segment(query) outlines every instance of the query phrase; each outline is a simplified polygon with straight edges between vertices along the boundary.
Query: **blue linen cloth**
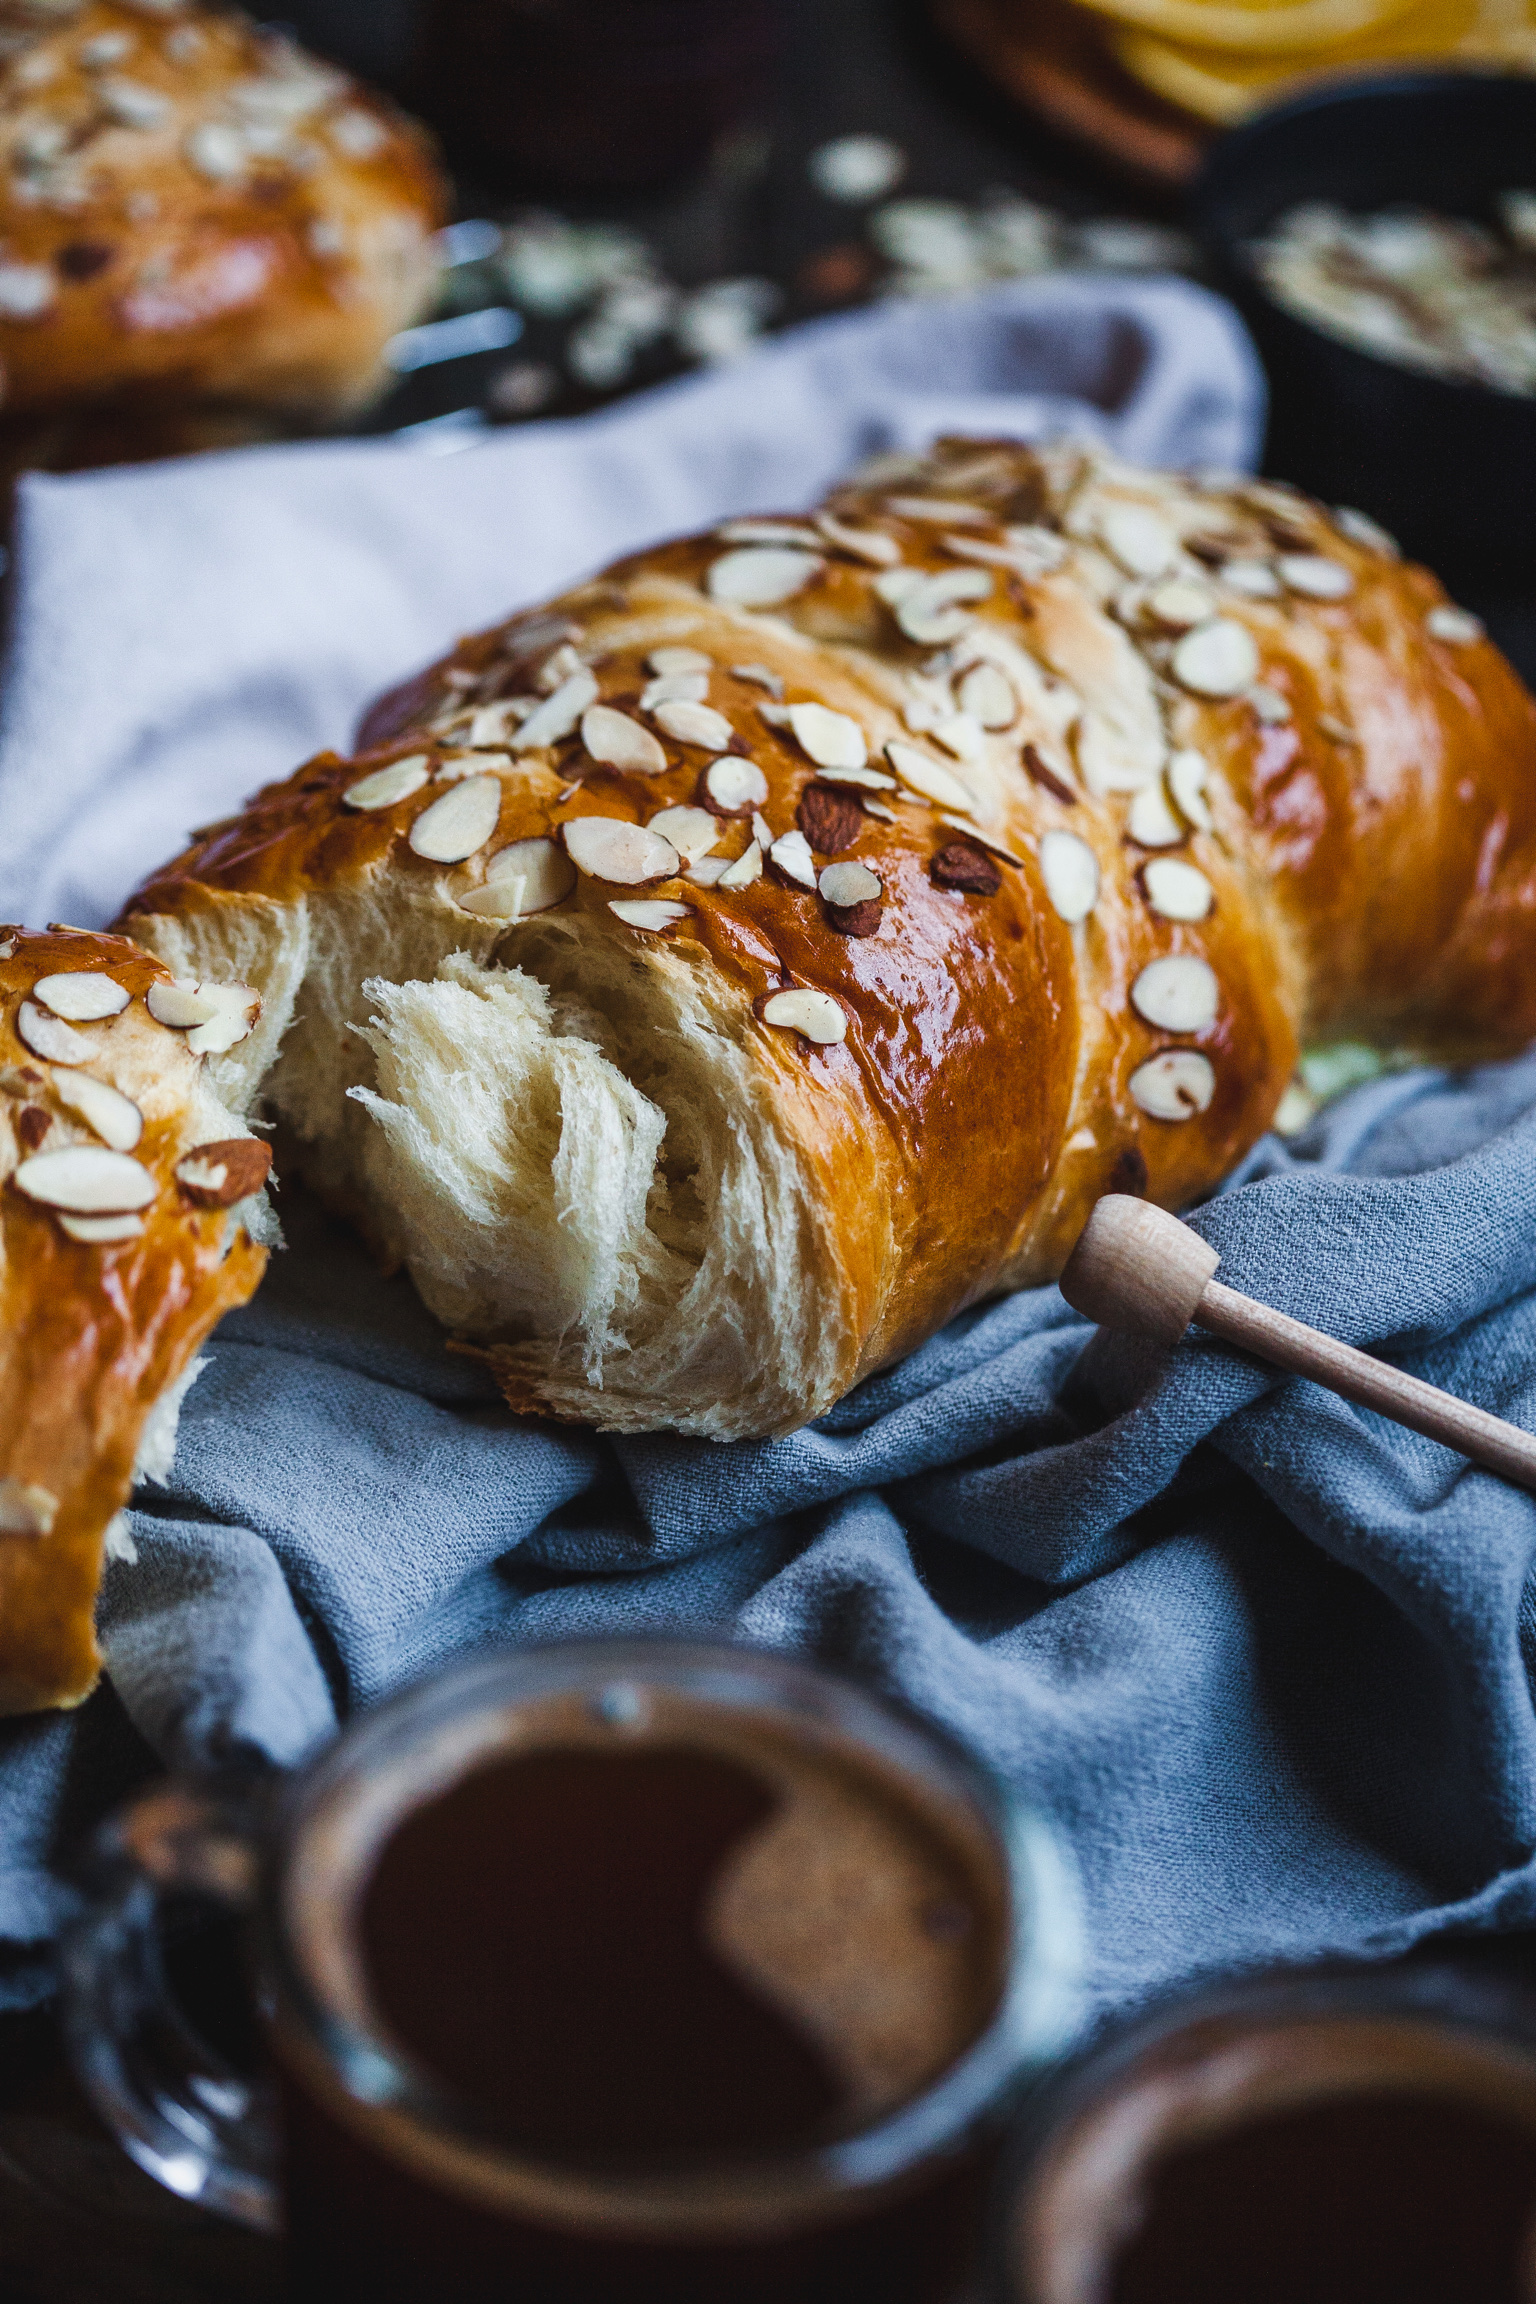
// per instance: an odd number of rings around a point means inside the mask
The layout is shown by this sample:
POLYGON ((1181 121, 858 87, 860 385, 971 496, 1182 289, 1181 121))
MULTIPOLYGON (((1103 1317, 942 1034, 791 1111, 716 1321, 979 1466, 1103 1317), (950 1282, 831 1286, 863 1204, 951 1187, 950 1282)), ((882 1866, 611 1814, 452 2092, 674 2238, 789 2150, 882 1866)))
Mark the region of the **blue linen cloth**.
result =
MULTIPOLYGON (((100 1617, 109 1681, 78 1714, 0 1723, 0 1990, 13 2006, 47 1988, 46 1946, 70 1901, 54 1859, 125 1788, 155 1765, 298 1759, 348 1711, 477 1644, 575 1634, 722 1629, 851 1664, 949 1724, 1059 1822, 1087 1889, 1092 2003, 1102 2013, 1173 1981, 1284 1956, 1387 1953, 1445 1928, 1527 1922, 1536 1904, 1536 1733, 1529 1683, 1536 1503, 1432 1443, 1196 1337, 1169 1351, 1091 1332, 1049 1287, 976 1309, 792 1438, 725 1447, 663 1435, 618 1441, 509 1416, 480 1368, 450 1354, 404 1278, 382 1280, 347 1233, 291 1188, 281 1205, 290 1243, 252 1304, 223 1323, 187 1401, 170 1485, 135 1498, 136 1561, 108 1568, 100 1617)), ((479 494, 528 487, 533 458, 623 479, 632 534, 686 439, 709 476, 664 527, 727 508, 699 494, 785 504, 790 434, 820 408, 844 451, 949 426, 1032 434, 1072 419, 1142 456, 1234 461, 1253 449, 1261 402, 1250 355, 1223 309, 1187 286, 1119 282, 1012 289, 933 318, 894 312, 805 332, 748 369, 686 386, 590 427, 542 427, 440 465, 389 448, 295 451, 33 485, 26 508, 10 708, 0 732, 0 819, 18 826, 11 867, 106 913, 133 864, 80 824, 78 801, 121 777, 167 850, 199 720, 239 739, 204 774, 225 787, 301 726, 317 742, 410 652, 376 670, 346 594, 300 648, 286 599, 236 641, 235 701, 205 664, 133 672, 114 741, 78 715, 51 792, 26 779, 47 714, 85 661, 66 585, 98 515, 129 557, 92 591, 87 633, 125 665, 139 640, 159 484, 184 551, 201 518, 207 582, 233 542, 222 515, 255 488, 287 553, 312 482, 385 549, 397 498, 428 548, 444 552, 479 494), (1079 406, 1040 389, 1074 360, 1079 406), (1088 319, 1115 359, 1084 363, 1088 319)), ((1458 1076, 1418 1071, 1357 1089, 1287 1147, 1270 1137, 1194 1222, 1221 1252, 1224 1278, 1528 1426, 1536 1420, 1536 1058, 1458 1076)), ((472 575, 444 581, 464 623, 559 578, 516 583, 471 532, 472 575)), ((391 629, 433 614, 425 584, 391 629)))

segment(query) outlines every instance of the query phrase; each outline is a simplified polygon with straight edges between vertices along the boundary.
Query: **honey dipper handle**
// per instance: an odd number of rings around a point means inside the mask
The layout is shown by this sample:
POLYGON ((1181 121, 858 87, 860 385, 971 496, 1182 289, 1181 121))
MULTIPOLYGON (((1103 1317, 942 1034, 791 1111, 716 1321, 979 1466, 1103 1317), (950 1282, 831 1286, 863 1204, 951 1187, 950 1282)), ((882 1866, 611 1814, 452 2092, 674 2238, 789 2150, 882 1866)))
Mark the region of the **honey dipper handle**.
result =
POLYGON ((1213 1280, 1206 1284, 1194 1316, 1202 1328, 1272 1364, 1305 1376, 1351 1400, 1450 1447, 1515 1484, 1536 1490, 1536 1436, 1374 1357, 1213 1280))
POLYGON ((1097 1203, 1061 1277, 1060 1288, 1069 1304, 1100 1324, 1175 1342, 1190 1322, 1277 1367, 1301 1375, 1442 1443, 1515 1484, 1536 1491, 1536 1436, 1214 1280, 1219 1258, 1204 1240, 1167 1212, 1126 1195, 1107 1195, 1097 1203))

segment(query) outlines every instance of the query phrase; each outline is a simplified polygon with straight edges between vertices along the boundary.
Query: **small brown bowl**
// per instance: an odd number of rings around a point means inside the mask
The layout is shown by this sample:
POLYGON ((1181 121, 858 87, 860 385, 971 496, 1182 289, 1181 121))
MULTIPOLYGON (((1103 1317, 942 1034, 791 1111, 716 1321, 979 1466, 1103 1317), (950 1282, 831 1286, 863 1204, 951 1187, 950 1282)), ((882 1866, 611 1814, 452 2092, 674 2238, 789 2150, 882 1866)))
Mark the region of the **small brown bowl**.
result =
POLYGON ((1518 1988, 1465 1970, 1440 1966, 1274 1977, 1177 2003, 1092 2052, 1046 2088, 1034 2106, 1000 2206, 995 2255, 997 2304, 1528 2304, 1536 2294, 1536 2002, 1518 1988))

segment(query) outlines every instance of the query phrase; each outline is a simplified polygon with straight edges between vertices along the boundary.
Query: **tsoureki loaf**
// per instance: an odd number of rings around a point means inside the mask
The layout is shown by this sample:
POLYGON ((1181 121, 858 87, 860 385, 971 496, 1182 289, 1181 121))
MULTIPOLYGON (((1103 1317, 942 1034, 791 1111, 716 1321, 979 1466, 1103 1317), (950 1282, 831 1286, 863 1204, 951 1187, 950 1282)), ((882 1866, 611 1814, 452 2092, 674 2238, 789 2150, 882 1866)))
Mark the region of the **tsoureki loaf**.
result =
POLYGON ((60 928, 43 934, 0 927, 0 1596, 0 1714, 77 1702, 91 1690, 100 1663, 92 1623, 104 1549, 127 1544, 122 1512, 134 1475, 162 1477, 169 1471, 179 1405, 199 1345, 224 1311, 254 1291, 275 1229, 262 1197, 270 1153, 218 1099, 208 1078, 209 1051, 229 1047, 251 1030, 260 1002, 247 986, 173 986, 165 968, 126 939, 60 928))
POLYGON ((444 212, 444 184, 428 139, 389 104, 234 9, 179 0, 0 0, 0 457, 58 463, 98 460, 328 420, 358 407, 378 386, 385 340, 420 314, 438 268, 431 237, 444 212))
POLYGON ((1480 626, 1369 522, 1265 482, 1137 471, 1087 451, 956 440, 857 476, 817 514, 743 520, 648 551, 460 646, 368 714, 354 757, 323 755, 207 833, 138 896, 124 925, 182 979, 235 976, 262 991, 258 1028, 209 1064, 223 1100, 281 1123, 309 1179, 400 1263, 452 1335, 485 1353, 512 1405, 625 1432, 669 1428, 723 1439, 791 1430, 980 1298, 1053 1277, 1100 1193, 1131 1188, 1175 1209, 1208 1192, 1269 1124, 1303 1043, 1342 1035, 1424 1052, 1508 1053, 1536 1034, 1536 708, 1480 626))

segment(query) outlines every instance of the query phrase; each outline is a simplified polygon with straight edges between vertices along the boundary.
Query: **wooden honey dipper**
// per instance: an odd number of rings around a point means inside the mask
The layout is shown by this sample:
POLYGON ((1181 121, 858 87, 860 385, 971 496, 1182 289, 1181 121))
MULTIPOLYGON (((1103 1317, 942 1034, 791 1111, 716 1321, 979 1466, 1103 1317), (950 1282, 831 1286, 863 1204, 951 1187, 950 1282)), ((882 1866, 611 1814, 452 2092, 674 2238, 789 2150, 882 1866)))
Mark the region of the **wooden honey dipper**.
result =
POLYGON ((1220 1255, 1184 1223, 1152 1204, 1114 1193, 1098 1201, 1060 1278, 1061 1293, 1072 1307, 1101 1325, 1173 1343, 1192 1323, 1274 1366, 1300 1375, 1446 1445, 1518 1486, 1536 1491, 1536 1437, 1518 1427, 1216 1281, 1220 1255))

